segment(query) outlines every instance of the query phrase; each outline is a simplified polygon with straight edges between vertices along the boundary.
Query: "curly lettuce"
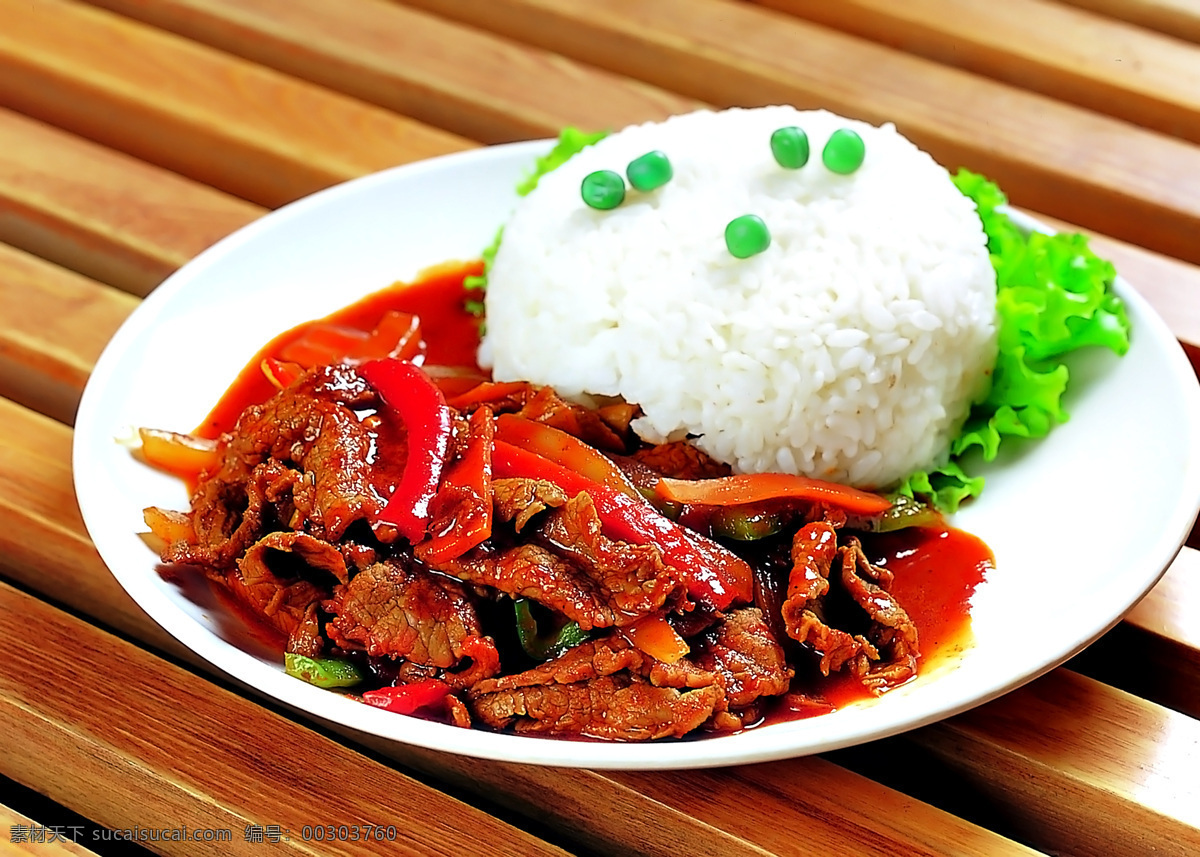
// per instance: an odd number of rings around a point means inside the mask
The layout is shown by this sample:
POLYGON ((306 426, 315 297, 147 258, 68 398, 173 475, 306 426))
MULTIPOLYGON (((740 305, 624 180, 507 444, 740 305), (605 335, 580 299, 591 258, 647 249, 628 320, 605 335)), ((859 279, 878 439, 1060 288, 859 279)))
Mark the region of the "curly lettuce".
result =
MULTIPOLYGON (((516 187, 517 194, 523 197, 533 191, 543 176, 559 167, 580 151, 606 137, 609 131, 585 132, 573 127, 567 127, 562 130, 554 147, 546 154, 537 158, 532 169, 516 187)), ((486 291, 490 269, 503 237, 503 226, 501 226, 490 245, 482 253, 483 269, 481 274, 465 278, 463 287, 471 293, 464 303, 466 310, 476 316, 483 317, 485 310, 483 298, 486 291)))
POLYGON ((980 495, 984 478, 969 476, 962 464, 967 453, 978 448, 986 462, 994 459, 1004 437, 1040 438, 1069 417, 1062 405, 1070 373, 1062 358, 1068 353, 1090 346, 1103 346, 1122 356, 1129 348, 1130 325, 1123 303, 1113 290, 1116 273, 1111 263, 1093 254, 1084 235, 1024 233, 1003 210, 1008 200, 996 185, 979 175, 962 169, 952 180, 961 192, 975 200, 988 242, 989 254, 997 275, 998 356, 987 396, 974 405, 959 435, 951 442, 948 461, 942 466, 910 475, 898 489, 901 494, 926 500, 944 511, 954 512, 965 499, 980 495))

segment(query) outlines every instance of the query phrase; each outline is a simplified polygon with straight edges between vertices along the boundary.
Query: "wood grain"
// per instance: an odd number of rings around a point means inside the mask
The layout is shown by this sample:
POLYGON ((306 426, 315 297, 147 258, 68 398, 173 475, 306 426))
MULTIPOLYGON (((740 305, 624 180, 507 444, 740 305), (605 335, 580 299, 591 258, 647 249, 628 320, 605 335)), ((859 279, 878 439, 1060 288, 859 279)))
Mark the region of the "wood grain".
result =
POLYGON ((1062 0, 1062 2, 1154 30, 1178 38, 1200 43, 1200 7, 1192 0, 1062 0))
POLYGON ((1167 36, 1131 27, 1116 20, 1048 0, 1007 0, 1002 5, 988 0, 907 0, 903 4, 882 0, 846 0, 834 4, 819 0, 754 0, 761 5, 946 64, 958 67, 1194 142, 1200 142, 1200 47, 1167 36))
POLYGON ((263 205, 274 207, 334 183, 397 164, 464 149, 471 144, 461 138, 104 11, 66 0, 0 0, 0 104, 263 205))
POLYGON ((335 5, 322 0, 89 0, 98 5, 217 48, 481 142, 494 143, 554 136, 566 125, 614 129, 695 109, 698 102, 578 62, 381 0, 343 0, 335 5))
POLYGON ((72 425, 80 394, 97 358, 115 330, 138 303, 137 299, 0 243, 0 395, 72 425))
POLYGON ((1131 611, 1122 624, 1099 642, 1076 658, 1080 669, 1096 679, 1116 684, 1127 691, 1200 720, 1200 602, 1188 594, 1196 589, 1200 574, 1200 550, 1185 549, 1150 593, 1131 611))
POLYGON ((3 773, 111 828, 228 829, 231 838, 223 842, 171 841, 150 844, 164 854, 257 854, 266 846, 289 853, 366 854, 465 854, 550 855, 565 852, 332 740, 311 731, 22 592, 0 583, 0 656, 9 664, 37 664, 37 669, 6 670, 0 677, 0 724, 16 752, 0 755, 3 773), (317 848, 302 836, 303 825, 392 825, 395 841, 327 841, 317 848), (287 837, 268 846, 246 840, 247 825, 280 825, 287 837))
POLYGON ((81 274, 143 297, 175 269, 219 239, 260 216, 266 209, 11 111, 0 109, 0 240, 81 274))
POLYGON ((788 15, 730 0, 660 0, 651 4, 622 0, 405 0, 405 5, 419 7, 543 47, 552 47, 574 58, 721 106, 789 102, 802 107, 822 107, 876 123, 889 121, 951 169, 963 164, 998 181, 1015 203, 1196 263, 1200 258, 1200 147, 1042 96, 795 19, 788 15))
MULTIPOLYGON (((829 843, 834 853, 861 854, 890 853, 939 854, 939 843, 967 843, 962 853, 1024 853, 1000 837, 818 758, 797 761, 791 784, 746 777, 693 778, 693 773, 657 774, 663 781, 653 789, 639 778, 616 773, 568 772, 456 757, 383 741, 343 729, 344 735, 428 776, 493 800, 581 840, 600 844, 613 853, 677 855, 680 842, 689 842, 689 853, 704 855, 787 853, 788 840, 807 839, 829 843), (767 804, 779 809, 779 821, 767 829, 747 822, 725 831, 732 808, 767 804), (885 832, 875 829, 879 806, 898 809, 885 832), (820 797, 801 798, 805 782, 820 785, 820 797)), ((124 633, 205 668, 137 607, 107 570, 87 538, 74 500, 69 461, 70 429, 0 399, 0 424, 11 429, 0 437, 0 574, 124 633)))
POLYGON ((1113 857, 1117 855, 1193 855, 1200 852, 1200 808, 1195 783, 1200 764, 1200 722, 1064 670, 1059 670, 999 700, 933 728, 910 732, 907 738, 965 777, 988 799, 1004 809, 1019 827, 1049 851, 1086 857, 1113 857))

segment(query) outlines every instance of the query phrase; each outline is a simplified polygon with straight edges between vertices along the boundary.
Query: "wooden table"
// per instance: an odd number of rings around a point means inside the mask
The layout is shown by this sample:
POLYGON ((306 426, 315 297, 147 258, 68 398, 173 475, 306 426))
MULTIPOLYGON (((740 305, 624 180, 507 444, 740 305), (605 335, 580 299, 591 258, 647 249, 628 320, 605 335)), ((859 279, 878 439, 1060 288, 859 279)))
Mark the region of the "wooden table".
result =
POLYGON ((792 103, 895 124, 946 166, 966 165, 999 181, 1017 205, 1095 234, 1094 245, 1155 305, 1200 367, 1200 6, 1192 0, 760 0, 94 0, 0 0, 0 649, 0 846, 35 853, 145 853, 106 839, 106 830, 230 831, 228 841, 142 841, 142 847, 163 853, 614 854, 963 854, 1180 855, 1200 853, 1200 549, 1196 531, 1157 587, 1123 622, 1083 654, 1028 686, 964 715, 879 743, 816 757, 735 769, 667 773, 559 771, 464 759, 397 745, 354 741, 227 683, 143 615, 118 586, 89 542, 73 498, 70 455, 73 413, 96 356, 139 299, 201 249, 278 205, 334 183, 385 167, 478 145, 554 135, 562 125, 609 129, 707 105, 792 103), (303 825, 393 824, 396 840, 312 842, 296 835, 303 825))

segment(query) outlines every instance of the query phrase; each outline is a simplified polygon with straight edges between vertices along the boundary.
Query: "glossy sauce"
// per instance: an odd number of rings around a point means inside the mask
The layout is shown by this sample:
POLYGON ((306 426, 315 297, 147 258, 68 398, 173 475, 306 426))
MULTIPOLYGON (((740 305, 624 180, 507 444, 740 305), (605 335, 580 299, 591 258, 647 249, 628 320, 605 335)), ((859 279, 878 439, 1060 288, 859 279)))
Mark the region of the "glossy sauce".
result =
MULTIPOLYGON (((935 527, 916 527, 883 534, 865 534, 861 536, 864 552, 872 564, 890 570, 894 576, 890 592, 904 608, 918 629, 919 649, 918 673, 923 674, 971 646, 970 599, 976 588, 994 567, 994 555, 982 540, 960 529, 943 525, 935 527)), ((846 674, 836 674, 827 678, 816 676, 815 680, 801 676, 794 681, 792 691, 803 695, 819 697, 825 705, 806 699, 803 705, 792 706, 788 696, 756 726, 774 722, 819 716, 871 697, 871 693, 856 679, 846 674)))
POLYGON ((370 332, 389 309, 420 316, 423 338, 426 344, 426 364, 477 368, 476 351, 479 343, 478 319, 464 310, 464 278, 481 272, 482 262, 466 263, 450 263, 427 270, 413 283, 398 283, 370 295, 324 318, 303 323, 275 337, 254 356, 194 433, 204 438, 215 438, 232 428, 245 407, 267 401, 277 390, 262 373, 261 364, 264 358, 278 358, 281 352, 315 324, 330 323, 370 332))
MULTIPOLYGON (((861 538, 868 560, 891 571, 895 577, 891 592, 905 608, 917 626, 920 641, 920 672, 925 672, 970 645, 970 596, 994 564, 991 552, 981 540, 961 530, 946 526, 907 529, 885 534, 866 534, 861 538)), ((369 332, 389 309, 419 315, 426 348, 426 365, 454 366, 477 370, 478 320, 464 310, 464 277, 479 273, 480 263, 439 265, 412 283, 399 283, 373 294, 325 318, 297 326, 272 340, 246 366, 196 433, 212 438, 232 428, 244 408, 267 400, 277 391, 264 377, 260 365, 264 357, 275 357, 314 323, 334 323, 369 332)), ((826 678, 798 676, 792 691, 819 696, 822 701, 791 707, 787 696, 758 724, 821 715, 871 696, 856 679, 841 674, 826 678)), ((249 621, 254 618, 237 606, 235 598, 226 598, 227 603, 249 621)))

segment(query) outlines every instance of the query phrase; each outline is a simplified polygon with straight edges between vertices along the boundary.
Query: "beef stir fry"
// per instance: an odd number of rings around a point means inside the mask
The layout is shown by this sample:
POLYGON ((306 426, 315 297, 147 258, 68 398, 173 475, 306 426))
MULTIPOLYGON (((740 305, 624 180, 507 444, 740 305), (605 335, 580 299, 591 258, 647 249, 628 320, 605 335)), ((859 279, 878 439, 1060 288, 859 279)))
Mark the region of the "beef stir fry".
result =
POLYGON ((871 494, 790 476, 737 477, 686 442, 646 446, 628 428, 637 410, 621 401, 590 409, 528 384, 481 382, 464 392, 442 393, 436 372, 389 358, 278 373, 278 393, 243 412, 235 427, 206 449, 189 511, 145 510, 165 563, 196 566, 284 639, 288 672, 320 686, 341 688, 383 708, 491 730, 630 741, 735 731, 756 724, 772 704, 820 711, 824 703, 812 677, 848 675, 876 694, 913 678, 918 662, 918 630, 892 594, 892 574, 869 563, 857 534, 896 512, 889 502, 871 494))

